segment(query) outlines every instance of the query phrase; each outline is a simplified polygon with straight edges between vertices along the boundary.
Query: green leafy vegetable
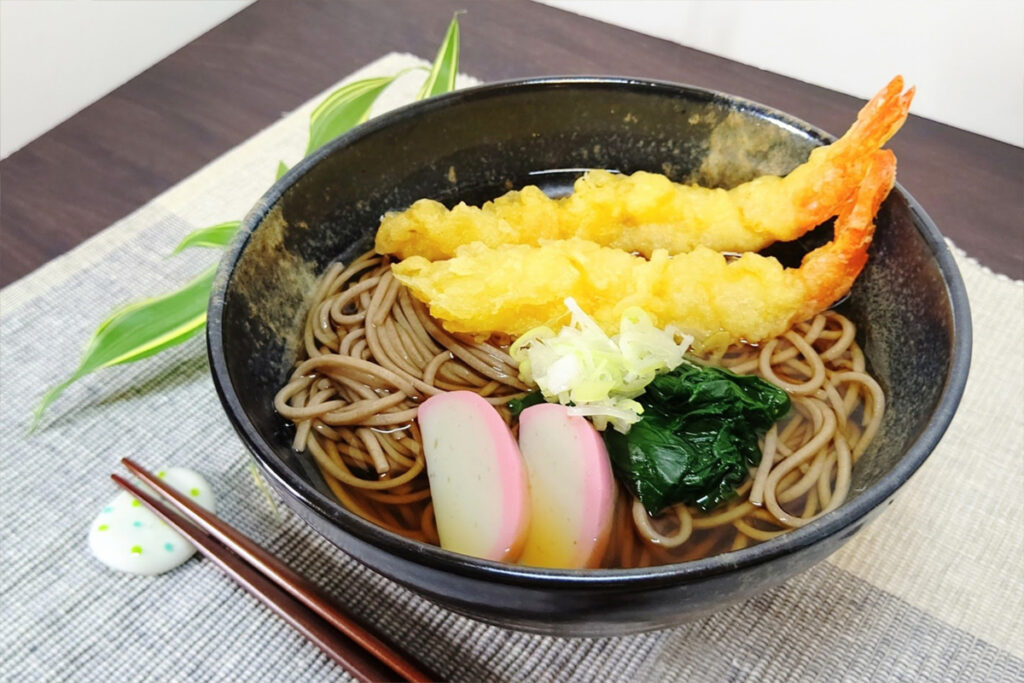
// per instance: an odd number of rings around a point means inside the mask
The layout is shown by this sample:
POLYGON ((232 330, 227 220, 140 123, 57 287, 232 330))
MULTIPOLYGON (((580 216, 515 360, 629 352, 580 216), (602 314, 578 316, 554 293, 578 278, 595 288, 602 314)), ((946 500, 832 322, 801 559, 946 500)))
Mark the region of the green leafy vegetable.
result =
POLYGON ((228 244, 237 231, 240 225, 240 221, 229 221, 220 224, 196 230, 188 234, 177 246, 171 254, 177 254, 188 248, 195 247, 222 248, 228 244))
POLYGON ((421 99, 455 90, 455 82, 458 70, 460 45, 459 38, 458 11, 453 16, 429 74, 420 89, 416 99, 421 99))
POLYGON ((72 382, 99 369, 142 359, 189 339, 202 329, 206 320, 207 306, 215 268, 211 267, 178 291, 132 304, 117 311, 100 324, 87 346, 77 369, 67 380, 49 390, 41 399, 34 413, 32 429, 36 426, 45 410, 72 382))
POLYGON ((507 406, 511 412, 512 416, 518 418, 522 411, 534 405, 545 403, 545 398, 540 390, 536 390, 519 398, 513 399, 507 402, 507 406))
POLYGON ((760 461, 758 438, 790 410, 790 399, 784 391, 755 376, 741 376, 719 368, 707 368, 685 363, 675 370, 655 378, 639 400, 644 408, 643 418, 626 434, 606 429, 604 437, 615 471, 631 488, 649 513, 656 514, 672 504, 681 502, 708 511, 734 496, 735 490, 749 475, 749 468, 760 461))
MULTIPOLYGON (((98 369, 142 359, 182 342, 198 333, 204 326, 214 270, 212 268, 176 292, 132 304, 114 313, 100 325, 86 348, 80 365, 70 377, 44 394, 34 411, 32 430, 37 426, 45 410, 73 382, 98 369)), ((373 104, 384 89, 408 70, 390 76, 366 79, 347 84, 331 93, 311 114, 307 155, 366 119, 373 104)), ((418 99, 453 90, 458 66, 458 31, 457 14, 453 19, 418 99)), ((173 255, 191 247, 207 247, 220 248, 228 244, 240 225, 240 221, 230 221, 194 231, 185 237, 174 250, 173 255)), ((276 169, 276 180, 288 172, 288 166, 281 160, 276 169)))

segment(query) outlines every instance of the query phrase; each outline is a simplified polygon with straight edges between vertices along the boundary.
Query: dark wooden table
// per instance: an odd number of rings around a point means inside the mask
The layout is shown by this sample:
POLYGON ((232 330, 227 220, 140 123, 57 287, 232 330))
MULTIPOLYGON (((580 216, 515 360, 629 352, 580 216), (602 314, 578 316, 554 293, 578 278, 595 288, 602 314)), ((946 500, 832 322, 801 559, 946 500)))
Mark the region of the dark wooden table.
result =
MULTIPOLYGON (((260 0, 17 152, 0 162, 0 286, 19 278, 114 222, 348 73, 390 51, 405 51, 431 59, 453 11, 462 9, 462 71, 488 81, 535 75, 568 74, 615 74, 677 81, 736 94, 782 109, 838 135, 850 125, 862 101, 758 69, 523 0, 304 0, 260 0)), ((912 116, 891 145, 900 160, 900 182, 923 204, 944 233, 988 267, 1020 279, 1024 273, 1024 149, 912 116)))

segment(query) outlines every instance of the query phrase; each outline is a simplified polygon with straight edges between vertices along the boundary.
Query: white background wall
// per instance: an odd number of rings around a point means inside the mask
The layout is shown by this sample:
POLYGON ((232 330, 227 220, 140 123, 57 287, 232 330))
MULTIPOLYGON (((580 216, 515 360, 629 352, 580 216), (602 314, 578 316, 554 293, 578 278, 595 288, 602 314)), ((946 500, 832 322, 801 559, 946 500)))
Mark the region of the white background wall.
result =
POLYGON ((254 0, 0 0, 0 157, 4 157, 173 52, 249 4, 254 0))
POLYGON ((1024 147, 1024 0, 731 0, 539 0, 548 5, 615 24, 781 74, 868 99, 897 72, 917 87, 912 113, 1024 147))
MULTIPOLYGON (((895 73, 902 73, 918 87, 914 113, 1018 145, 1024 145, 1024 2, 1017 0, 838 0, 818 2, 807 0, 540 0, 546 3, 850 94, 867 98, 895 73)), ((239 10, 254 0, 0 0, 0 157, 9 154, 239 10)))

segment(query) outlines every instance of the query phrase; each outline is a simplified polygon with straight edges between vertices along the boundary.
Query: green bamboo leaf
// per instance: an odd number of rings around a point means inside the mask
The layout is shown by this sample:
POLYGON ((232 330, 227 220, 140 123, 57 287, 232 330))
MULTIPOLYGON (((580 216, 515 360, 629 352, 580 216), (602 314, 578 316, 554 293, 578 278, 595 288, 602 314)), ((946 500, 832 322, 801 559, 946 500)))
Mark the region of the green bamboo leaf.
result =
POLYGON ((35 429, 48 406, 62 394, 65 389, 77 380, 99 369, 142 359, 189 339, 202 329, 206 321, 206 312, 216 266, 205 271, 181 289, 165 295, 140 301, 116 311, 100 324, 86 348, 78 367, 68 379, 47 391, 41 398, 34 412, 31 430, 35 429))
POLYGON ((196 230, 186 235, 173 251, 172 255, 177 254, 188 248, 194 247, 221 248, 227 245, 236 233, 240 225, 240 221, 229 221, 220 224, 196 230))
POLYGON ((290 169, 283 161, 279 161, 279 163, 276 171, 275 180, 279 179, 290 169))
POLYGON ((455 12, 431 69, 418 94, 416 99, 422 99, 454 90, 459 61, 459 34, 458 15, 462 12, 455 12))
POLYGON ((373 104, 382 91, 396 79, 400 73, 392 76, 366 79, 347 84, 330 94, 311 114, 309 142, 305 154, 309 154, 336 137, 366 120, 373 104))

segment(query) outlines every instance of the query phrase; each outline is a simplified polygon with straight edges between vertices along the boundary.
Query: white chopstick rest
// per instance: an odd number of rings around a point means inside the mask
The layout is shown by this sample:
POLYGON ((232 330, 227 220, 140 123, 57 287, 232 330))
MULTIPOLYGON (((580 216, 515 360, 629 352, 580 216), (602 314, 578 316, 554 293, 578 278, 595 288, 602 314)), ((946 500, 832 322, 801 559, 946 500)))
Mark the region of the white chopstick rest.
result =
MULTIPOLYGON (((116 570, 143 575, 157 575, 179 566, 196 552, 196 548, 127 492, 121 492, 97 515, 89 530, 89 549, 99 561, 116 570)), ((215 499, 211 488, 206 480, 196 472, 185 468, 167 468, 158 471, 157 475, 169 485, 211 513, 215 512, 215 499)), ((141 485, 148 493, 154 493, 151 488, 141 485)))

